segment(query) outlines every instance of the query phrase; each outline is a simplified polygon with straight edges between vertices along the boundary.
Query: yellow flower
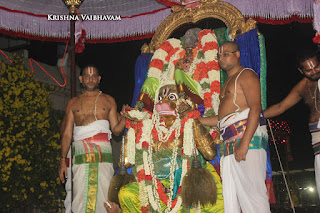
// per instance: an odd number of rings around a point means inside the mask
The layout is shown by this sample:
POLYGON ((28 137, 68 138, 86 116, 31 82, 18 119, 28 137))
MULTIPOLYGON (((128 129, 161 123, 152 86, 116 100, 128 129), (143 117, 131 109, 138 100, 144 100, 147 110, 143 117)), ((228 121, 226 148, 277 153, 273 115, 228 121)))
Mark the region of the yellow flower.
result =
POLYGON ((41 181, 40 186, 45 189, 47 185, 46 181, 42 182, 41 181))
POLYGON ((31 192, 34 192, 34 188, 32 186, 30 189, 31 192))

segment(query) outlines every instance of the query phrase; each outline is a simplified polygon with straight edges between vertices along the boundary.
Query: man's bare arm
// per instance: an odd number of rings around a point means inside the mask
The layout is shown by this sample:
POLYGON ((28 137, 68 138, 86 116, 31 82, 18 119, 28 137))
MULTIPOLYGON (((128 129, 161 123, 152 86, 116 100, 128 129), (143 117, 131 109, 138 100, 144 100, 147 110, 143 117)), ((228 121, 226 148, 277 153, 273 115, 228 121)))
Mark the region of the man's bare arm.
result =
POLYGON ((245 159, 247 154, 250 142, 256 130, 259 123, 260 114, 262 110, 261 105, 261 100, 260 83, 259 79, 256 74, 251 71, 246 71, 239 77, 239 82, 242 89, 248 106, 250 110, 247 121, 247 126, 243 136, 241 139, 239 147, 235 150, 235 158, 238 162, 245 159))
POLYGON ((218 116, 210 116, 208 117, 202 117, 198 118, 198 119, 202 125, 213 126, 217 126, 218 118, 218 116))
POLYGON ((269 118, 277 116, 281 114, 299 102, 302 98, 301 94, 302 88, 304 85, 302 81, 300 81, 290 92, 287 97, 282 100, 282 101, 267 108, 264 112, 264 116, 265 118, 269 118))
POLYGON ((109 115, 109 120, 111 128, 112 133, 116 135, 117 136, 121 134, 125 127, 125 118, 123 116, 119 117, 119 113, 117 111, 117 106, 113 98, 111 96, 110 99, 111 107, 109 115))
POLYGON ((72 110, 72 106, 75 100, 75 97, 68 102, 66 109, 66 113, 62 122, 60 130, 62 132, 61 147, 61 157, 59 171, 59 175, 62 182, 63 183, 64 183, 64 179, 67 178, 67 173, 66 158, 72 139, 72 134, 74 122, 74 116, 72 110))

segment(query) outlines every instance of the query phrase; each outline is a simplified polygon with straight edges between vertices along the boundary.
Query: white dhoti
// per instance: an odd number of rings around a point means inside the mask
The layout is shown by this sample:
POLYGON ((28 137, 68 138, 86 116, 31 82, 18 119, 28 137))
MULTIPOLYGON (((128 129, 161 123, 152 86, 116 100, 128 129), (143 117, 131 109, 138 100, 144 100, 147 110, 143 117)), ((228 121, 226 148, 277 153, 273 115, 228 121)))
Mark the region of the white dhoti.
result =
POLYGON ((73 194, 72 211, 75 213, 80 213, 84 212, 89 213, 102 213, 107 211, 103 204, 108 198, 108 192, 109 184, 113 176, 114 172, 112 160, 112 150, 110 142, 111 134, 109 127, 109 122, 106 120, 98 120, 86 126, 74 127, 73 157, 73 165, 72 169, 73 173, 73 194))
POLYGON ((268 140, 267 131, 263 118, 261 121, 250 143, 248 152, 245 161, 236 162, 234 155, 234 147, 238 146, 245 130, 249 111, 247 108, 246 110, 241 112, 232 114, 227 116, 219 122, 221 136, 224 142, 224 155, 222 169, 222 179, 224 203, 224 209, 226 213, 240 213, 241 211, 244 213, 265 213, 270 212, 269 200, 267 194, 267 189, 265 184, 266 176, 267 155, 266 152, 268 140))
POLYGON ((71 204, 72 186, 71 182, 72 178, 71 168, 70 164, 71 154, 71 148, 70 148, 67 154, 67 160, 66 158, 67 168, 67 173, 68 177, 65 184, 66 196, 64 203, 65 209, 65 213, 72 213, 71 209, 72 205, 71 204))
POLYGON ((316 124, 311 124, 309 125, 309 129, 311 133, 312 139, 312 144, 314 152, 315 157, 314 161, 315 175, 315 180, 317 188, 317 190, 319 198, 320 198, 320 129, 317 127, 318 123, 314 123, 316 124))

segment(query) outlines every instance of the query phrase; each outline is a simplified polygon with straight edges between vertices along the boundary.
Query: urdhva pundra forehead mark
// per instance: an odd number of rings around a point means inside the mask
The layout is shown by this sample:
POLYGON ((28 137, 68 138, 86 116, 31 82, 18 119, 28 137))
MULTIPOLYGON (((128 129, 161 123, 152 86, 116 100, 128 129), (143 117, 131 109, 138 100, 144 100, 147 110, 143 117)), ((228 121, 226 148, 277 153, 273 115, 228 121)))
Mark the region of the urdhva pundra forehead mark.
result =
POLYGON ((308 68, 311 70, 315 68, 315 66, 312 61, 307 61, 308 68))
POLYGON ((88 67, 88 73, 91 77, 92 76, 94 72, 94 68, 92 67, 88 67))

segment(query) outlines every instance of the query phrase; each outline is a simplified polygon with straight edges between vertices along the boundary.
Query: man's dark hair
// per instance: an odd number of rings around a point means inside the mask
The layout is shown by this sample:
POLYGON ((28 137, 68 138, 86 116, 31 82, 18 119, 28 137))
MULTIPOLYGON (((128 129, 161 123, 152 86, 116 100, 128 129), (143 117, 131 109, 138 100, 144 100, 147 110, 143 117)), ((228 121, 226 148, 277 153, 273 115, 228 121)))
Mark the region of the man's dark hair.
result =
POLYGON ((100 76, 101 75, 99 69, 94 65, 86 65, 88 66, 84 66, 80 71, 80 76, 82 76, 83 72, 86 68, 92 67, 98 71, 98 75, 100 76))
POLYGON ((316 49, 318 48, 313 47, 309 47, 307 48, 306 48, 300 51, 299 52, 297 55, 297 61, 296 59, 297 63, 297 68, 301 69, 303 68, 301 64, 307 60, 309 60, 315 56, 316 56, 318 61, 320 61, 320 55, 318 50, 316 49))

